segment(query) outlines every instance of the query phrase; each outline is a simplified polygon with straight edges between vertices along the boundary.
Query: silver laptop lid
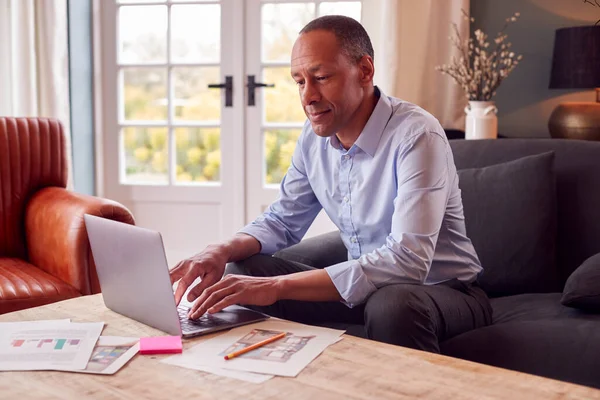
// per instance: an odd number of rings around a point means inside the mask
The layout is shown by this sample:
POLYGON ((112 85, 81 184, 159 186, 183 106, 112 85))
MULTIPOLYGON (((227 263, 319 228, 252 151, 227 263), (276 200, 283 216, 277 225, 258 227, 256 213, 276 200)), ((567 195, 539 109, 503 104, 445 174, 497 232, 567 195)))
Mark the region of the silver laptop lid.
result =
POLYGON ((106 306, 116 312, 156 328, 173 335, 181 336, 181 328, 169 275, 166 257, 160 233, 134 226, 85 214, 84 218, 104 300, 106 306))

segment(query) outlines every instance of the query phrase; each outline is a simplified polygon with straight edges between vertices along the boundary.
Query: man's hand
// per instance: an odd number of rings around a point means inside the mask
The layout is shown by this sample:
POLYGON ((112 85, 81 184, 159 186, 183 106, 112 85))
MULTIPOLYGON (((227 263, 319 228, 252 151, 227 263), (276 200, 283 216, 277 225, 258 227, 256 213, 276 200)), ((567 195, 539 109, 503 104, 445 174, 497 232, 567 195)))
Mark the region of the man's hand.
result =
POLYGON ((240 304, 264 306, 270 305, 274 303, 279 299, 280 287, 280 281, 278 277, 256 277, 236 275, 228 275, 217 283, 205 289, 203 293, 194 304, 188 313, 188 317, 192 319, 196 319, 202 316, 205 312, 214 313, 219 311, 228 306, 235 304, 240 304))
POLYGON ((229 257, 223 247, 217 246, 209 246, 202 252, 192 257, 182 261, 170 271, 171 285, 179 281, 175 294, 175 299, 177 306, 190 285, 200 276, 201 282, 192 289, 188 295, 188 301, 192 302, 202 294, 205 289, 218 282, 223 275, 225 267, 229 257))
POLYGON ((338 301, 342 299, 328 274, 325 270, 312 270, 285 275, 270 277, 257 277, 237 275, 228 275, 219 282, 207 288, 197 300, 187 315, 192 319, 200 318, 205 312, 215 313, 230 305, 235 304, 265 306, 270 305, 280 300, 323 301, 338 301))

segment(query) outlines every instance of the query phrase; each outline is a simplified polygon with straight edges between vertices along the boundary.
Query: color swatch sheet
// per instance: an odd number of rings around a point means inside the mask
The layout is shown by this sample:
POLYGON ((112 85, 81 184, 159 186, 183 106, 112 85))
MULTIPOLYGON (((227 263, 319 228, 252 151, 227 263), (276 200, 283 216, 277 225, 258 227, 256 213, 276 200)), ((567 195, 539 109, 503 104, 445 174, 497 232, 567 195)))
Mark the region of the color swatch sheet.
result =
POLYGON ((0 323, 0 371, 19 370, 43 370, 56 369, 78 370, 85 369, 104 325, 104 322, 86 323, 73 323, 67 320, 59 320, 55 321, 35 321, 0 323))

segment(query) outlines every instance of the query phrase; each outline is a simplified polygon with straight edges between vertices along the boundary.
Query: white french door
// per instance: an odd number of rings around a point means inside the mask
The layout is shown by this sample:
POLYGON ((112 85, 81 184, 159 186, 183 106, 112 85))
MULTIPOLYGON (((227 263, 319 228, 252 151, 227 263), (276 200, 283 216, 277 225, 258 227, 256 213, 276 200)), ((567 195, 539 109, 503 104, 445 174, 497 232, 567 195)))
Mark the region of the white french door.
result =
MULTIPOLYGON (((98 16, 96 33, 100 36, 95 53, 102 72, 99 82, 101 97, 96 114, 101 121, 102 153, 99 174, 103 196, 122 202, 133 212, 138 225, 162 232, 170 265, 201 250, 208 244, 225 239, 254 218, 276 198, 278 186, 289 164, 304 118, 296 86, 289 73, 291 47, 299 30, 315 16, 334 13, 348 15, 360 20, 361 1, 161 0, 97 0, 95 5, 98 16)), ((317 234, 334 228, 325 216, 320 216, 309 233, 317 234)))
MULTIPOLYGON (((261 77, 261 81, 275 86, 263 90, 257 98, 256 106, 248 106, 246 114, 246 152, 248 168, 246 170, 246 214, 248 222, 262 212, 277 196, 279 184, 289 166, 296 142, 306 118, 301 106, 297 87, 290 75, 290 63, 292 46, 300 30, 313 19, 320 16, 334 14, 346 15, 360 21, 361 17, 361 1, 280 1, 248 0, 246 13, 247 29, 245 45, 246 51, 246 73, 251 76, 261 77)), ((336 229, 325 213, 321 212, 307 234, 311 236, 336 229)))

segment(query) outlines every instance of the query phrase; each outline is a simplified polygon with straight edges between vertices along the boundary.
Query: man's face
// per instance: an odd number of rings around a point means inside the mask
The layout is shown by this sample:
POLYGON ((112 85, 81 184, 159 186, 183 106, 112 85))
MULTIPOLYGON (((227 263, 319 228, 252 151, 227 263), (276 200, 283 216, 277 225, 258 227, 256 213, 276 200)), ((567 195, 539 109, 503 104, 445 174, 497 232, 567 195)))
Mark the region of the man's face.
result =
POLYGON ((301 102, 306 115, 310 121, 314 132, 319 136, 328 137, 342 130, 354 116, 363 98, 363 84, 361 80, 361 71, 357 63, 349 59, 347 55, 342 52, 335 36, 331 31, 317 30, 300 35, 293 47, 291 63, 291 75, 298 85, 301 102))

